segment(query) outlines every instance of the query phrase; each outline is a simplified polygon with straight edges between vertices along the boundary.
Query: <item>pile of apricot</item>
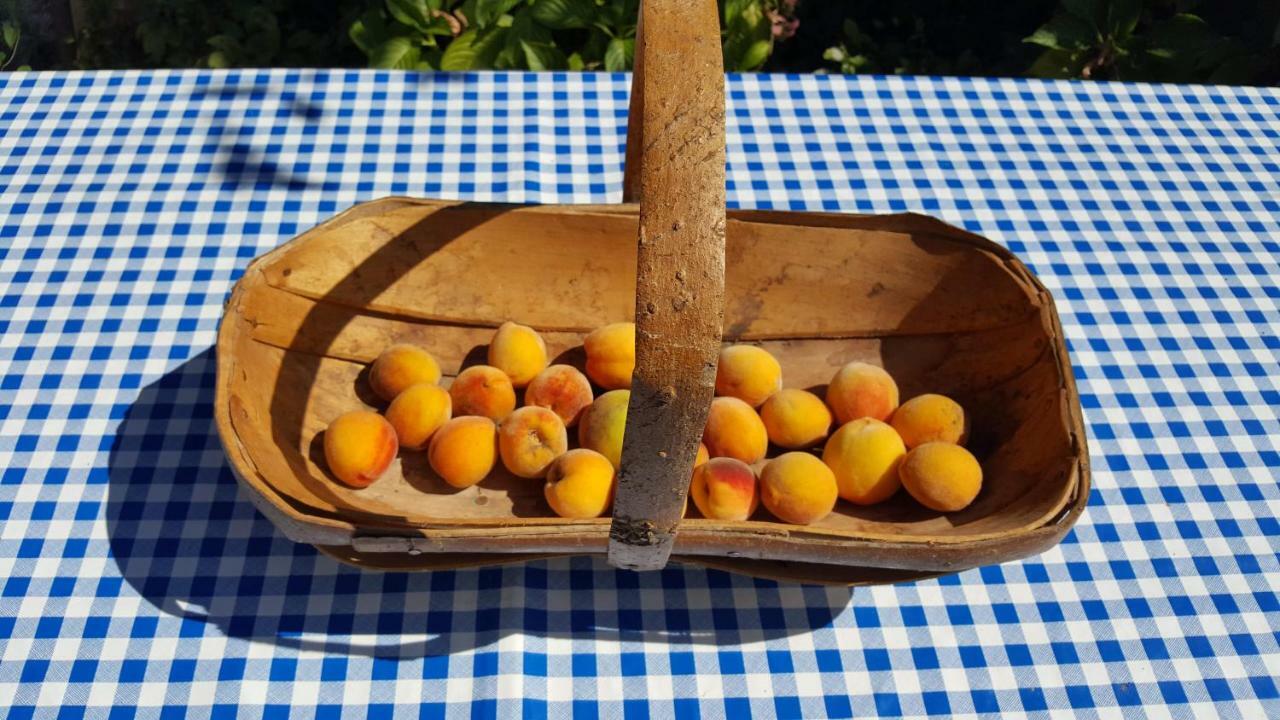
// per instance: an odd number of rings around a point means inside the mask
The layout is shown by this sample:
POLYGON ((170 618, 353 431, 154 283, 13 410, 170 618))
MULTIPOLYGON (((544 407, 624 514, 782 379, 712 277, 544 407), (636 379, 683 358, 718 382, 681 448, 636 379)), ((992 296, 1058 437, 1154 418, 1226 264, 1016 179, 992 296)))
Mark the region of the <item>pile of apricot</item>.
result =
MULTIPOLYGON (((552 511, 565 518, 594 518, 605 514, 611 506, 621 452, 635 358, 635 326, 619 322, 598 328, 584 339, 585 374, 571 365, 549 363, 545 343, 534 329, 508 321, 498 328, 488 347, 487 364, 462 369, 447 390, 439 385, 442 371, 430 352, 404 343, 385 349, 369 368, 369 384, 388 404, 384 414, 359 409, 334 419, 322 436, 328 469, 339 481, 356 488, 368 486, 384 474, 400 450, 426 450, 429 465, 443 481, 458 489, 482 482, 499 462, 514 476, 544 480, 544 495, 552 511), (570 449, 570 429, 576 427, 577 448, 570 449)), ((781 365, 768 351, 753 345, 731 345, 721 350, 713 398, 691 480, 690 496, 703 517, 746 521, 762 503, 775 518, 791 524, 812 524, 830 514, 839 499, 862 506, 883 502, 903 488, 919 503, 937 512, 953 512, 970 505, 981 489, 982 469, 964 446, 969 424, 962 406, 944 395, 924 394, 900 404, 897 384, 884 369, 856 361, 839 368, 826 389, 825 399, 807 390, 783 387, 781 365), (784 452, 766 460, 771 445, 784 452)))

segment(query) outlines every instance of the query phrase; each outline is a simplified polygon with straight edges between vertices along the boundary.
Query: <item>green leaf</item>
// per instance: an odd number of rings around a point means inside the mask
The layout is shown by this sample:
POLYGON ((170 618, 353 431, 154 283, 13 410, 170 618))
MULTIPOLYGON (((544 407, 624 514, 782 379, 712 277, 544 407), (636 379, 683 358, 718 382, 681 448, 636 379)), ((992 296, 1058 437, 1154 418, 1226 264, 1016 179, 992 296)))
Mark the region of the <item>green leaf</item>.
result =
POLYGON ((1030 36, 1024 38, 1023 42, 1057 50, 1074 50, 1092 47, 1100 41, 1094 28, 1073 15, 1058 14, 1047 23, 1039 28, 1030 36))
POLYGON ((1178 56, 1193 56, 1203 52, 1206 48, 1221 38, 1199 17, 1189 14, 1179 14, 1155 25, 1146 33, 1147 53, 1163 59, 1172 59, 1178 56))
POLYGON ((1096 27, 1102 24, 1105 7, 1104 4, 1105 0, 1061 0, 1062 6, 1069 14, 1087 22, 1096 27))
POLYGON ((724 0, 723 24, 726 28, 738 21, 748 10, 750 6, 758 2, 758 0, 724 0))
POLYGON ((585 69, 586 65, 580 53, 574 52, 569 55, 566 60, 567 68, 572 71, 581 71, 585 69))
POLYGON ((845 48, 841 46, 833 46, 826 48, 823 53, 823 57, 825 60, 838 63, 843 61, 847 55, 845 48))
POLYGON ((604 57, 604 68, 611 72, 618 72, 627 70, 633 67, 634 59, 634 49, 635 43, 634 39, 627 39, 615 38, 607 46, 604 57))
POLYGON ((1050 49, 1040 55, 1027 71, 1028 76, 1042 78, 1079 78, 1085 63, 1087 55, 1084 51, 1074 51, 1050 49))
POLYGON ((1111 0, 1108 10, 1108 20, 1107 27, 1112 37, 1123 40, 1128 38, 1136 27, 1141 15, 1142 7, 1142 0, 1111 0))
POLYGON ((5 22, 2 29, 4 42, 7 47, 11 49, 15 48, 19 41, 20 35, 20 31, 16 24, 9 22, 5 22))
POLYGON ((737 70, 750 71, 759 69, 764 63, 770 55, 772 48, 772 43, 768 40, 759 40, 752 44, 741 58, 737 70))
POLYGON ((349 35, 354 44, 367 56, 372 55, 376 48, 386 41, 391 34, 385 18, 380 9, 371 9, 365 13, 350 26, 349 35))
POLYGON ((432 8, 429 0, 386 0, 386 6, 393 17, 401 23, 422 30, 426 30, 430 23, 432 18, 431 12, 432 8))
POLYGON ((497 51, 503 46, 507 30, 503 28, 490 28, 486 30, 472 28, 464 32, 448 44, 439 63, 441 70, 455 71, 490 68, 494 67, 494 61, 497 51))
POLYGON ((551 43, 535 42, 525 40, 520 43, 530 70, 541 71, 563 69, 567 63, 564 54, 551 43))
POLYGON ((473 12, 475 12, 474 23, 481 28, 489 26, 522 2, 522 0, 476 0, 473 12))
POLYGON ((595 3, 591 0, 539 0, 531 8, 533 18, 541 24, 554 29, 580 29, 590 27, 597 17, 597 9, 595 3))
POLYGON ((403 36, 397 36, 389 39, 380 45, 370 57, 371 65, 376 68, 395 69, 415 69, 420 61, 420 51, 417 45, 408 38, 403 36))
POLYGON ((225 54, 220 51, 214 51, 208 56, 207 61, 208 67, 212 69, 225 69, 231 67, 231 64, 225 54))

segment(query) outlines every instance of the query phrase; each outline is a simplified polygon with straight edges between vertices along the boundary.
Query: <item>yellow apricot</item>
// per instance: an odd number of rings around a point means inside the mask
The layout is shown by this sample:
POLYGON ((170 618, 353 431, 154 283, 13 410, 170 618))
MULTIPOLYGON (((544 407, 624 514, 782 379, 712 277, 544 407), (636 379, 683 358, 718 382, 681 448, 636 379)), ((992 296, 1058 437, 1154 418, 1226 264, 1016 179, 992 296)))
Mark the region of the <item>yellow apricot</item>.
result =
POLYGON ((428 447, 428 461, 433 470, 447 483, 456 488, 466 488, 478 483, 491 473, 496 460, 496 426, 491 419, 480 416, 463 416, 453 418, 440 427, 433 436, 428 447))
POLYGON ((832 421, 832 414, 823 401, 815 394, 800 389, 783 389, 770 396, 761 407, 759 413, 771 441, 780 447, 795 450, 811 447, 818 444, 827 437, 832 421))
POLYGON ((467 368, 455 378, 449 390, 455 416, 468 416, 473 415, 485 417, 495 421, 501 420, 515 408, 516 398, 513 386, 508 376, 499 369, 489 366, 480 365, 467 368))
POLYGON ((580 446, 594 450, 608 459, 615 468, 620 467, 621 452, 631 390, 614 390, 602 394, 584 411, 579 422, 578 435, 580 446))
POLYGON ((386 412, 386 418, 395 430, 400 446, 405 449, 418 450, 425 448, 434 432, 451 418, 452 401, 448 392, 436 384, 420 383, 408 387, 392 401, 386 412))
POLYGON ((833 377, 826 392, 826 401, 831 408, 838 423, 842 424, 865 417, 887 422, 899 404, 899 390, 893 378, 882 368, 859 362, 851 362, 842 367, 833 377))
POLYGON ((525 405, 546 407, 556 412, 567 427, 572 427, 577 423, 582 413, 593 402, 593 392, 589 381, 581 372, 569 365, 557 364, 546 368, 531 381, 525 390, 525 405))
POLYGON ((898 467, 905 452, 905 445, 890 425, 872 418, 859 418, 843 425, 828 440, 823 452, 823 460, 835 475, 840 497, 859 505, 875 504, 892 496, 900 486, 898 467))
POLYGON ((902 461, 900 470, 901 480, 908 493, 924 506, 940 512, 951 512, 960 510, 968 506, 982 489, 982 469, 975 457, 961 446, 946 442, 927 442, 910 451, 902 461))
POLYGON ((410 385, 421 383, 437 384, 441 376, 441 370, 435 358, 423 348, 409 344, 396 344, 387 348, 378 356, 370 367, 369 376, 370 385, 376 394, 386 401, 391 401, 410 385))
POLYGON ((770 512, 785 522, 802 525, 811 524, 827 516, 834 508, 838 495, 838 488, 835 476, 831 469, 815 456, 805 452, 789 452, 769 461, 762 470, 760 478, 761 501, 770 512))
POLYGON ((546 408, 535 406, 527 406, 518 409, 506 416, 499 425, 498 446, 503 463, 512 474, 526 478, 544 477, 549 464, 567 451, 567 434, 563 423, 557 414, 546 408))
POLYGON ((395 430, 380 414, 365 410, 358 410, 345 413, 334 420, 323 433, 323 444, 326 463, 330 471, 338 480, 352 487, 363 488, 373 483, 386 471, 394 459, 398 450, 398 444, 395 430))
POLYGON ((704 443, 699 442, 697 453, 695 459, 694 468, 707 462, 710 458, 709 451, 704 443))
POLYGON ((704 516, 711 519, 738 521, 747 520, 759 505, 759 495, 756 476, 749 465, 733 458, 725 457, 715 457, 695 469, 690 486, 690 493, 695 505, 704 516))
POLYGON ((587 357, 586 364, 587 375, 598 385, 607 390, 626 389, 631 388, 631 379, 635 363, 635 324, 631 322, 620 322, 606 325, 596 329, 584 339, 584 349, 587 357))
POLYGON ((615 483, 615 467, 600 453, 584 448, 569 450, 554 461, 548 470, 544 490, 546 500, 556 514, 562 517, 579 519, 599 517, 607 511, 612 501, 615 483))
POLYGON ((488 364, 505 372, 511 380, 514 387, 521 388, 529 384, 548 365, 547 350, 544 340, 533 328, 508 321, 501 325, 496 332, 488 348, 488 364))
POLYGON ((768 443, 767 431, 757 412, 744 401, 733 397, 716 397, 712 401, 702 439, 712 457, 731 457, 748 464, 756 463, 766 455, 768 443))
POLYGON ((890 422, 909 449, 930 442, 944 442, 963 445, 967 437, 967 420, 963 408, 951 398, 937 394, 923 394, 905 402, 895 411, 890 422))
POLYGON ((732 345, 722 349, 719 356, 715 386, 715 393, 720 396, 736 397, 752 407, 757 407, 782 387, 781 367, 776 358, 760 347, 749 345, 732 345))

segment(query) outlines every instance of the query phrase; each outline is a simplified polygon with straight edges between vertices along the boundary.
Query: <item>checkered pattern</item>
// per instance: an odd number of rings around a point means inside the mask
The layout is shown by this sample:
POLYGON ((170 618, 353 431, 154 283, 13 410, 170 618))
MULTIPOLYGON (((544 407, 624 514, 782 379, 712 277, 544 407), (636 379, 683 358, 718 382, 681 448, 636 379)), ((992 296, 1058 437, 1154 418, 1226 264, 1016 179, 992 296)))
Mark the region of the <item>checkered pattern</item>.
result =
POLYGON ((350 570, 280 537, 237 491, 211 425, 214 335, 224 296, 249 259, 354 202, 390 194, 535 202, 616 202, 620 186, 628 77, 608 74, 420 74, 282 71, 0 74, 0 694, 11 718, 403 718, 535 716, 587 718, 1023 714, 1229 718, 1280 717, 1280 488, 1280 380, 1280 94, 1277 90, 960 79, 737 76, 729 78, 729 197, 736 206, 873 212, 924 211, 1004 243, 1027 260, 1059 300, 1090 431, 1095 487, 1085 517, 1060 546, 1034 559, 907 585, 851 590, 783 585, 686 567, 635 576, 584 558, 473 571, 383 575, 350 570))

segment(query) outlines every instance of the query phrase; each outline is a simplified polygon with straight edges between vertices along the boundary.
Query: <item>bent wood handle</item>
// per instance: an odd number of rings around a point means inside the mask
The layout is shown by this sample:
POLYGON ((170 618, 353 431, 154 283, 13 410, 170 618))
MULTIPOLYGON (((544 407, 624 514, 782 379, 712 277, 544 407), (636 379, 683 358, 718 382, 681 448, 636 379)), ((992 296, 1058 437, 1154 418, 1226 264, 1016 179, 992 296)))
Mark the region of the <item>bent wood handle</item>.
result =
POLYGON ((637 350, 608 550, 609 563, 617 567, 636 570, 661 569, 667 562, 684 509, 695 456, 712 396, 723 320, 725 203, 724 79, 717 6, 714 0, 641 0, 628 130, 624 197, 640 201, 636 306, 637 350))

